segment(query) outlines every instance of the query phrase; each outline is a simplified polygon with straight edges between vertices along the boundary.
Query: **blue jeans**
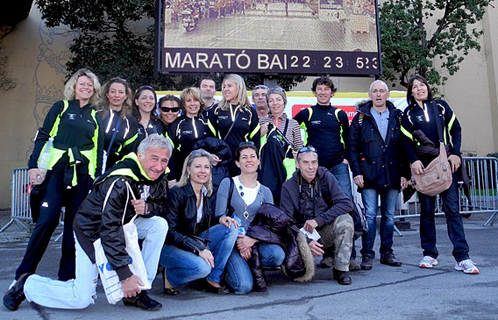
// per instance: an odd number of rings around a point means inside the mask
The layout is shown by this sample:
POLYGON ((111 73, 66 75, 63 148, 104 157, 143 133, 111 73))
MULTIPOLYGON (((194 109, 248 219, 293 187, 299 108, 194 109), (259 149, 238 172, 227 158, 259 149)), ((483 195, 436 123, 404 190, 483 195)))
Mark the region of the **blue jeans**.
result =
POLYGON ((330 170, 337 180, 339 184, 339 185, 345 194, 351 199, 352 199, 352 189, 351 182, 348 165, 344 163, 340 163, 332 167, 330 170))
MULTIPOLYGON (((462 218, 459 212, 458 203, 458 192, 456 174, 453 174, 453 182, 449 189, 439 195, 443 201, 448 235, 453 245, 453 249, 452 253, 456 261, 459 262, 469 258, 469 247, 466 240, 462 218)), ((436 197, 433 197, 419 193, 419 199, 421 207, 420 226, 420 231, 421 245, 423 249, 423 255, 437 258, 438 252, 436 245, 435 207, 436 203, 436 197)))
MULTIPOLYGON (((214 256, 215 266, 213 268, 203 259, 197 255, 179 248, 173 245, 165 245, 162 250, 160 260, 160 264, 167 269, 167 279, 173 287, 176 287, 194 280, 205 278, 216 283, 220 283, 222 274, 225 268, 225 266, 234 246, 238 233, 236 229, 232 226, 230 229, 223 225, 219 224, 209 228, 209 242, 208 246, 214 256)), ((205 231, 199 236, 203 237, 207 231, 205 231)))
POLYGON ((373 249, 376 235, 376 218, 378 211, 378 196, 381 195, 381 220, 379 234, 380 232, 381 242, 380 252, 381 258, 384 255, 392 252, 394 225, 394 216, 397 198, 399 192, 394 189, 363 189, 361 193, 362 195, 362 200, 365 207, 368 228, 368 232, 364 233, 362 237, 362 248, 361 250, 362 256, 369 256, 373 259, 375 257, 375 253, 373 249))
MULTIPOLYGON (((236 294, 245 294, 250 292, 253 287, 253 279, 251 271, 246 261, 241 257, 237 248, 234 248, 227 263, 227 282, 234 290, 236 294)), ((285 258, 285 252, 280 246, 273 244, 262 243, 259 245, 259 249, 262 265, 268 267, 273 267, 280 266, 283 262, 285 258)))
MULTIPOLYGON (((341 163, 334 166, 330 169, 331 173, 334 175, 338 182, 340 187, 346 195, 351 199, 353 198, 352 191, 351 181, 349 173, 349 169, 348 165, 344 163, 341 163)), ((351 260, 356 260, 356 254, 355 245, 353 241, 353 246, 351 256, 351 260)), ((330 256, 333 257, 333 250, 329 252, 326 251, 326 256, 330 256)))

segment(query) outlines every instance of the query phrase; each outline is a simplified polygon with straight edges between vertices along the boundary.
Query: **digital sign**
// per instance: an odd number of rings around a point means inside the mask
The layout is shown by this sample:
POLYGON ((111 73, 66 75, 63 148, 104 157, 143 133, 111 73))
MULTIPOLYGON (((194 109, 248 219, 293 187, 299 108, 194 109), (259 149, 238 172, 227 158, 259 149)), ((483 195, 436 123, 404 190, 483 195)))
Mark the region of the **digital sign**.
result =
POLYGON ((156 65, 159 71, 165 73, 233 73, 293 74, 314 75, 319 74, 369 76, 381 74, 377 11, 377 4, 375 0, 199 0, 166 0, 161 3, 161 28, 156 29, 158 51, 156 65))

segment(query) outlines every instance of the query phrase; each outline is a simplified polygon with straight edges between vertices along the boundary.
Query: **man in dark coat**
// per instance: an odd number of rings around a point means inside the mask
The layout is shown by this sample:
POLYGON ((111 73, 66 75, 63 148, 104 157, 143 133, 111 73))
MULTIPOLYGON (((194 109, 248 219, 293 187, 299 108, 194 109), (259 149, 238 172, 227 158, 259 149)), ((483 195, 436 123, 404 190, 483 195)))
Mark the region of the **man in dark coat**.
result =
POLYGON ((308 244, 313 255, 318 256, 323 255, 324 249, 334 247, 334 259, 333 278, 343 285, 348 285, 352 283, 349 273, 349 266, 353 243, 354 226, 353 219, 349 214, 353 209, 353 204, 349 197, 342 190, 333 174, 325 168, 318 165, 318 155, 315 149, 310 146, 300 150, 297 155, 296 164, 297 169, 292 178, 283 184, 281 198, 281 209, 296 220, 297 224, 308 237, 308 244), (315 237, 318 233, 319 237, 315 237))
POLYGON ((378 197, 381 196, 381 216, 380 235, 381 239, 380 256, 380 263, 397 267, 403 264, 396 259, 393 252, 394 214, 399 191, 405 188, 410 177, 409 168, 403 159, 403 151, 402 136, 400 130, 400 120, 403 113, 388 101, 389 93, 387 84, 380 80, 375 80, 370 87, 369 94, 370 100, 359 105, 358 112, 352 121, 350 133, 350 161, 354 179, 354 183, 358 186, 365 207, 368 226, 368 231, 362 235, 362 256, 361 269, 366 270, 372 269, 375 253, 373 249, 376 233, 376 218, 378 211, 378 197))

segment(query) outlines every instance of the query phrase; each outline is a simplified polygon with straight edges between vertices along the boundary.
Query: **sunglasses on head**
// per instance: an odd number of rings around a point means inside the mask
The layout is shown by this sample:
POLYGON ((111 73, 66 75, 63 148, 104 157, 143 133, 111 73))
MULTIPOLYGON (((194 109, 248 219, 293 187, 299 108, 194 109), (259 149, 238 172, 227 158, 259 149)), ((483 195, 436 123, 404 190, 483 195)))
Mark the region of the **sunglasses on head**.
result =
POLYGON ((316 149, 312 146, 307 146, 305 147, 304 147, 300 149, 299 148, 298 154, 303 153, 309 152, 313 152, 316 153, 316 149))
POLYGON ((254 142, 250 141, 245 141, 247 142, 241 142, 239 145, 239 147, 248 146, 255 146, 254 142))
POLYGON ((168 108, 170 107, 160 107, 161 111, 164 112, 171 112, 175 113, 180 111, 180 108, 178 107, 168 108))

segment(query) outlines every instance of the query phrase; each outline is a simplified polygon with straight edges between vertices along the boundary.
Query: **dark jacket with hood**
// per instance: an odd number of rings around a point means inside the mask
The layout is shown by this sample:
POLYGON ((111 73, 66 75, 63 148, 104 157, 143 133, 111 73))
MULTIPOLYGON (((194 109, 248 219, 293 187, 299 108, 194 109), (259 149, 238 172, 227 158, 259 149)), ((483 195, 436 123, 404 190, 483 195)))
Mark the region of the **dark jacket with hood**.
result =
POLYGON ((203 214, 201 222, 197 223, 197 200, 196 195, 190 182, 184 186, 180 187, 176 186, 171 189, 168 195, 166 212, 164 218, 166 218, 169 227, 166 239, 165 244, 169 245, 173 245, 183 250, 197 254, 208 247, 207 244, 209 240, 209 232, 207 232, 204 238, 198 237, 202 232, 209 229, 212 225, 212 213, 210 204, 211 202, 209 196, 203 195, 203 214))
POLYGON ((376 122, 372 115, 371 110, 373 104, 371 100, 358 105, 358 112, 353 119, 350 130, 350 166, 354 176, 363 175, 364 183, 364 189, 372 189, 387 188, 400 190, 400 180, 402 176, 408 179, 410 178, 409 164, 404 155, 405 154, 401 131, 400 132, 402 112, 398 109, 389 101, 386 102, 389 113, 388 126, 386 140, 382 137, 376 122))
POLYGON ((319 230, 325 226, 332 223, 335 218, 343 214, 347 214, 353 210, 353 204, 340 187, 336 179, 331 172, 324 167, 318 167, 317 174, 314 180, 310 183, 303 179, 299 169, 294 173, 292 178, 288 180, 284 183, 282 188, 281 205, 282 210, 291 216, 295 219, 299 228, 303 227, 304 223, 308 220, 314 219, 318 225, 317 229, 319 230))
MULTIPOLYGON (((275 244, 279 245, 285 252, 285 256, 284 265, 286 274, 288 277, 297 281, 309 281, 313 277, 314 271, 314 261, 309 248, 304 237, 298 238, 300 234, 299 230, 294 219, 279 208, 271 204, 266 203, 262 205, 254 217, 251 226, 247 231, 246 235, 261 242, 275 244)), ((259 253, 259 245, 257 242, 252 248, 252 252, 251 257, 248 262, 254 279, 254 287, 256 291, 263 291, 266 287, 266 282, 263 275, 261 260, 259 253)))
POLYGON ((134 208, 131 204, 132 197, 140 198, 140 187, 144 184, 152 185, 156 182, 151 180, 143 170, 136 154, 131 153, 96 180, 93 189, 80 206, 75 218, 73 227, 78 241, 92 262, 95 263, 95 253, 93 243, 100 237, 105 254, 111 266, 116 272, 121 281, 133 275, 128 266, 130 259, 126 250, 126 246, 123 225, 129 222, 136 214, 134 208))

